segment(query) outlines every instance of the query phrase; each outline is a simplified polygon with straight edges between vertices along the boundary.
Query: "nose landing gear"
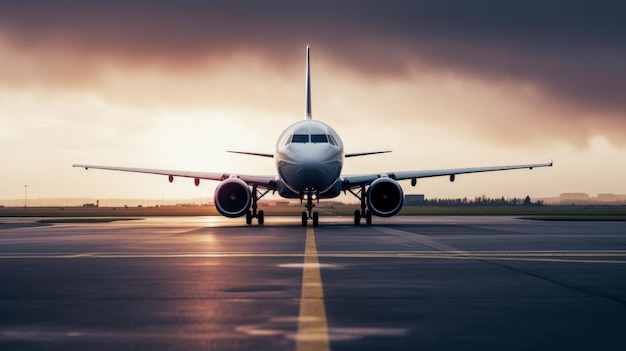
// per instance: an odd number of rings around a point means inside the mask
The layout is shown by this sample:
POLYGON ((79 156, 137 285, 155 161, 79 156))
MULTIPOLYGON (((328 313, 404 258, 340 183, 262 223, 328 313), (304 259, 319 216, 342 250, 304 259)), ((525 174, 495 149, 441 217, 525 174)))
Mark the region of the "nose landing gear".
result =
POLYGON ((312 219, 313 226, 318 226, 319 222, 319 216, 318 212, 311 212, 315 206, 312 200, 317 200, 319 203, 319 192, 311 190, 306 191, 301 193, 300 197, 301 201, 306 199, 306 203, 305 207, 309 213, 303 211, 301 216, 302 220, 302 225, 304 228, 307 224, 308 219, 312 219))

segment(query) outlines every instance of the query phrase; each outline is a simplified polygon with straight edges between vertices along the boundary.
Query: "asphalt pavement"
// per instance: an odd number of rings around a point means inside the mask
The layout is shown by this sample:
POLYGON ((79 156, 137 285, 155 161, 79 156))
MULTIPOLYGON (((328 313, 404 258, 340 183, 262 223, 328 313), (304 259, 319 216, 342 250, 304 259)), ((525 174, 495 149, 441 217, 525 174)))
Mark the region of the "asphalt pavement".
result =
POLYGON ((39 350, 318 350, 526 350, 531 349, 626 350, 626 227, 623 222, 555 222, 529 221, 506 217, 412 217, 374 218, 374 225, 354 226, 350 217, 322 217, 319 227, 302 228, 297 217, 267 217, 265 226, 245 226, 244 220, 218 217, 166 217, 104 223, 37 223, 37 219, 0 219, 0 349, 39 350))

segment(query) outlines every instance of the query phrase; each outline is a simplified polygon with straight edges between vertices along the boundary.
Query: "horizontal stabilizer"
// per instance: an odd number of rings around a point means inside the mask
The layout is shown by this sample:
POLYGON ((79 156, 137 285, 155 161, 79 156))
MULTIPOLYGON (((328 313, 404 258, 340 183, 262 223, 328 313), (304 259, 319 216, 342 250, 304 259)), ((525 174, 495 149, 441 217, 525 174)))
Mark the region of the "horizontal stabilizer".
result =
POLYGON ((353 153, 345 154, 345 156, 346 158, 351 157, 364 156, 369 155, 386 153, 390 153, 392 151, 376 151, 374 152, 369 152, 357 153, 353 153))
POLYGON ((226 152, 232 153, 248 155, 264 157, 271 158, 275 157, 274 156, 273 154, 261 153, 248 152, 238 151, 232 151, 230 150, 226 152))

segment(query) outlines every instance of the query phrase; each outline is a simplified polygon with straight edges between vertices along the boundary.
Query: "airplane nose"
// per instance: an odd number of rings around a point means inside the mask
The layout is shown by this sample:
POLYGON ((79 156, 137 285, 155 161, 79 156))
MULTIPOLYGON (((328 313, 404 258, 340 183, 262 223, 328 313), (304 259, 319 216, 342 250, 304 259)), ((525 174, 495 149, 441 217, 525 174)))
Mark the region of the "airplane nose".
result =
POLYGON ((319 150, 316 148, 305 148, 307 149, 298 150, 296 153, 299 162, 303 164, 312 164, 310 165, 317 164, 323 160, 323 154, 324 156, 323 150, 319 150))
POLYGON ((292 144, 284 148, 285 152, 281 154, 278 163, 279 174, 289 188, 293 191, 297 193, 306 189, 311 189, 321 191, 325 191, 336 182, 341 170, 341 161, 333 150, 326 145, 314 145, 292 144))

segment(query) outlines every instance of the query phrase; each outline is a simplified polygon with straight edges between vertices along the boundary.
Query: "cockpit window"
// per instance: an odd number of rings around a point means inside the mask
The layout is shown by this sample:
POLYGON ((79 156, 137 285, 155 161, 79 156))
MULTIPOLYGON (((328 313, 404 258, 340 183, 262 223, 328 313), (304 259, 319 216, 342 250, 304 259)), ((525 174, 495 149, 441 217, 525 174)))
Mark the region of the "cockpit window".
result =
POLYGON ((323 134, 315 134, 311 135, 311 142, 314 143, 328 143, 328 140, 327 135, 323 134))
POLYGON ((328 135, 329 140, 331 144, 336 146, 337 144, 333 136, 332 135, 328 135))
POLYGON ((291 142, 296 143, 305 143, 309 142, 309 135, 303 134, 294 134, 291 140, 291 142))
POLYGON ((335 146, 339 145, 332 136, 333 135, 317 134, 308 135, 306 134, 293 134, 285 141, 285 145, 288 145, 290 143, 329 143, 335 146))

